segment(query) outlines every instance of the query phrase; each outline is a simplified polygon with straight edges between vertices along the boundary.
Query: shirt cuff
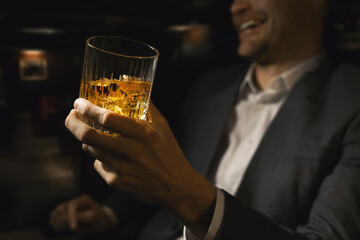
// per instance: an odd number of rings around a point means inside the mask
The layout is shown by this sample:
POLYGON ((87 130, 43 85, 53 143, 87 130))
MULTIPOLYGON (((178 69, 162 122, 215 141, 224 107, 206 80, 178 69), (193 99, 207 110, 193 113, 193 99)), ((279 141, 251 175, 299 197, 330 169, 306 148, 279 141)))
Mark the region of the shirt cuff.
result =
POLYGON ((117 224, 117 218, 115 214, 111 208, 109 206, 103 205, 102 207, 111 224, 112 227, 115 227, 117 224))
MULTIPOLYGON (((210 225, 206 234, 204 238, 204 240, 213 240, 216 236, 219 229, 221 225, 224 213, 224 205, 225 203, 224 198, 224 194, 220 189, 216 188, 217 190, 216 196, 216 200, 214 212, 210 225)), ((184 226, 183 233, 184 239, 187 240, 198 240, 199 238, 197 237, 189 230, 184 226)))

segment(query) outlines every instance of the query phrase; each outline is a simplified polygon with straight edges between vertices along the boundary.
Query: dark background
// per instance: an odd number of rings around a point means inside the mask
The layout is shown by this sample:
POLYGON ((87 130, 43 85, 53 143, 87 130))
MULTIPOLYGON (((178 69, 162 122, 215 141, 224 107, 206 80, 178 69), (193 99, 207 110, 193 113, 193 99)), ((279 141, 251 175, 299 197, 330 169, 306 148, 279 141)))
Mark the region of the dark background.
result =
MULTIPOLYGON (((32 1, 10 1, 0 4, 0 117, 1 129, 0 138, 0 239, 50 239, 47 230, 48 213, 60 202, 84 192, 89 193, 100 200, 112 191, 103 183, 92 169, 92 161, 81 152, 79 143, 68 132, 64 126, 64 120, 78 95, 86 38, 96 35, 116 35, 135 39, 148 43, 161 51, 151 99, 168 120, 171 126, 175 127, 179 107, 189 87, 196 76, 206 69, 244 61, 236 55, 237 36, 231 24, 229 9, 231 1, 227 0, 170 0, 166 1, 152 0, 137 0, 125 1, 119 0, 85 1, 67 0, 42 2, 32 1), (20 62, 27 50, 40 50, 47 63, 46 69, 47 75, 45 79, 23 80, 20 75, 20 62)), ((336 11, 332 14, 329 35, 327 39, 332 55, 349 63, 358 65, 360 58, 360 4, 355 1, 337 1, 336 11)), ((37 71, 30 68, 28 72, 37 71)))
MULTIPOLYGON (((231 1, 147 1, 143 0, 121 1, 71 1, 67 0, 54 3, 37 4, 29 1, 18 4, 16 0, 12 5, 1 8, 0 16, 0 27, 3 35, 0 39, 0 49, 2 53, 3 71, 3 79, 13 79, 11 82, 4 80, 3 84, 9 104, 22 105, 22 108, 32 108, 34 103, 30 101, 28 94, 40 96, 45 94, 62 97, 66 94, 77 95, 86 38, 96 35, 116 35, 132 38, 143 41, 157 48, 160 52, 160 57, 154 85, 153 100, 161 109, 166 96, 181 95, 193 76, 192 70, 198 70, 212 63, 224 64, 228 61, 232 61, 235 57, 236 37, 231 25, 228 7, 231 1), (48 80, 35 83, 26 83, 19 81, 19 74, 18 63, 21 52, 30 49, 40 49, 46 52, 48 63, 48 80), (198 25, 210 25, 207 49, 201 53, 189 52, 186 56, 182 51, 182 38, 189 31, 184 28, 179 30, 171 28, 178 26, 191 28, 198 25), (169 88, 165 93, 161 90, 169 88)), ((177 104, 176 96, 170 100, 177 104)))

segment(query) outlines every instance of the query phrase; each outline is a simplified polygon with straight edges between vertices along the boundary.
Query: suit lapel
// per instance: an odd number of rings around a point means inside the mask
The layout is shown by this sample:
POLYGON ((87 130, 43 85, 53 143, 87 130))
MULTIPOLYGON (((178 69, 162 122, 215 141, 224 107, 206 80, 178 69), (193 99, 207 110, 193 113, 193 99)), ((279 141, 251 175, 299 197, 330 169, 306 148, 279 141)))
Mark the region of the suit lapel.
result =
POLYGON ((202 174, 206 175, 225 127, 236 96, 238 91, 239 86, 247 71, 248 65, 246 64, 231 71, 225 71, 220 74, 212 75, 207 81, 214 84, 207 85, 208 89, 203 93, 198 93, 202 96, 204 96, 200 104, 193 108, 190 114, 190 123, 187 129, 188 134, 184 135, 188 137, 184 141, 185 144, 183 148, 186 156, 194 168, 202 174))

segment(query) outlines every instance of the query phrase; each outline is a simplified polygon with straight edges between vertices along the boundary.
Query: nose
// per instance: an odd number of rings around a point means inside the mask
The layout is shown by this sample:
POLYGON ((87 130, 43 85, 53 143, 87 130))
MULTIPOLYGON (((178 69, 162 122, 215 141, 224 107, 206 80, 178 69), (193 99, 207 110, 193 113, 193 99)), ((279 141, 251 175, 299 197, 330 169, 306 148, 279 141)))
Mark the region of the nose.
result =
POLYGON ((251 7, 251 5, 249 1, 250 0, 234 0, 234 1, 231 6, 230 8, 230 12, 233 14, 236 13, 240 13, 245 11, 251 7))

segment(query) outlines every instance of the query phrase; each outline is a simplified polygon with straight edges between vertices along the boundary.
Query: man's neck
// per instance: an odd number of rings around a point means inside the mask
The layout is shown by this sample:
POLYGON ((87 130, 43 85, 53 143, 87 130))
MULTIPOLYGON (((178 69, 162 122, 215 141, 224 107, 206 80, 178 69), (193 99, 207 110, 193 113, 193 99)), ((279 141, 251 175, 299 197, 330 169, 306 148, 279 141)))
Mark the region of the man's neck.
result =
POLYGON ((281 60, 275 61, 271 63, 266 64, 262 64, 255 62, 254 76, 255 82, 256 83, 258 88, 263 89, 265 89, 269 84, 273 78, 288 70, 305 60, 320 54, 321 50, 314 53, 302 56, 303 57, 296 58, 292 58, 285 60, 281 60))

